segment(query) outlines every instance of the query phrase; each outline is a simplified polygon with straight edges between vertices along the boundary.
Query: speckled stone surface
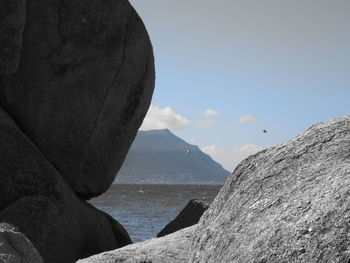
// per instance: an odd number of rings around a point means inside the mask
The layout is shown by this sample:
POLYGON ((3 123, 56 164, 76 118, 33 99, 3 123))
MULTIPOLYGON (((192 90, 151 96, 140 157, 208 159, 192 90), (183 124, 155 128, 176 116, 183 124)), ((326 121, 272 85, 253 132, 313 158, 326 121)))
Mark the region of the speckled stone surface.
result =
POLYGON ((350 256, 350 117, 346 116, 314 125, 304 133, 284 143, 262 151, 244 160, 235 170, 213 203, 200 220, 191 245, 189 262, 235 262, 239 263, 252 262, 262 263, 267 262, 297 262, 301 263, 318 262, 349 262, 350 256))

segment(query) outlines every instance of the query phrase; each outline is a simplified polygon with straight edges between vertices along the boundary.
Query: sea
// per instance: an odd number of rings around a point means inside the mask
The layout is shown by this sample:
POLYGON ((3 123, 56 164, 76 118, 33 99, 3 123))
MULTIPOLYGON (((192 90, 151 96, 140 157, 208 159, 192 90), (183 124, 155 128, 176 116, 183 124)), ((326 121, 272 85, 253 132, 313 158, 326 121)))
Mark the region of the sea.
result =
POLYGON ((198 199, 206 202, 210 204, 215 198, 222 186, 223 185, 154 185, 146 184, 142 185, 134 184, 113 184, 109 190, 104 194, 89 201, 94 205, 110 215, 122 224, 128 232, 134 243, 140 242, 154 237, 171 221, 175 218, 191 199, 198 199))

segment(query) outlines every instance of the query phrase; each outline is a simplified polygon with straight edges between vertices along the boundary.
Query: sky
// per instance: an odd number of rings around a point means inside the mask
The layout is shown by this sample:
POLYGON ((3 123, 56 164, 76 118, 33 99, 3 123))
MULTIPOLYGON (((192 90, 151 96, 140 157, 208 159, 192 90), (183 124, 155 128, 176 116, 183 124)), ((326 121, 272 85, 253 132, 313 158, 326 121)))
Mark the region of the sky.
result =
POLYGON ((264 148, 273 146, 291 138, 302 132, 315 123, 350 114, 350 0, 175 0, 131 0, 132 4, 143 20, 149 33, 153 45, 156 64, 156 85, 151 107, 141 128, 143 130, 168 128, 175 134, 190 143, 195 144, 230 171, 243 159, 264 148))

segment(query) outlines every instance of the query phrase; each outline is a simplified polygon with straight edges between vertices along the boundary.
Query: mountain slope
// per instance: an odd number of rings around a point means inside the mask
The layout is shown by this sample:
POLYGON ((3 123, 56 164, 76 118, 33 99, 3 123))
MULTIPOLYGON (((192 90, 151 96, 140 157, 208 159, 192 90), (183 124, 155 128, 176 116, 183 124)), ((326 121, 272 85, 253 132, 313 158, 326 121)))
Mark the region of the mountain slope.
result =
POLYGON ((221 165, 216 162, 209 156, 201 151, 197 146, 189 144, 166 129, 164 130, 139 131, 137 136, 131 147, 124 163, 117 177, 117 183, 148 183, 199 184, 220 184, 224 183, 229 174, 221 165))

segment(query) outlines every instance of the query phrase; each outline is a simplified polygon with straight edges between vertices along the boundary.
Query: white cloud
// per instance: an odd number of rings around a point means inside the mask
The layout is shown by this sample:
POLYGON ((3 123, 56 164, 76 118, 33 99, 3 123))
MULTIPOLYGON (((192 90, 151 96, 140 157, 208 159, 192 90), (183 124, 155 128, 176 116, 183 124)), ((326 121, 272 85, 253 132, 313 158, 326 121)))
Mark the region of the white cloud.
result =
POLYGON ((207 109, 200 114, 203 116, 216 116, 220 115, 220 112, 216 110, 211 109, 207 109))
POLYGON ((265 147, 260 146, 252 144, 246 144, 248 145, 238 146, 233 147, 230 149, 222 149, 215 145, 207 146, 202 148, 202 151, 208 154, 209 155, 216 161, 223 165, 224 168, 232 172, 239 163, 243 160, 251 155, 256 153, 259 151, 263 150, 265 147))
POLYGON ((248 114, 248 115, 241 116, 239 121, 241 121, 239 122, 245 124, 248 123, 255 123, 259 121, 253 116, 248 114))
POLYGON ((197 126, 201 128, 205 128, 214 126, 219 123, 216 122, 216 121, 209 119, 205 119, 207 120, 202 120, 197 122, 197 126))
POLYGON ((151 105, 146 116, 140 129, 142 130, 165 129, 169 129, 174 130, 183 128, 189 125, 191 123, 188 119, 181 115, 174 112, 171 107, 159 108, 161 107, 151 105))

